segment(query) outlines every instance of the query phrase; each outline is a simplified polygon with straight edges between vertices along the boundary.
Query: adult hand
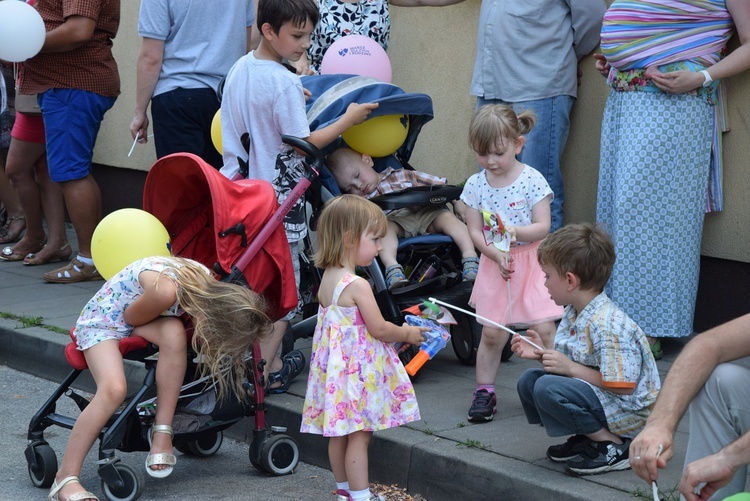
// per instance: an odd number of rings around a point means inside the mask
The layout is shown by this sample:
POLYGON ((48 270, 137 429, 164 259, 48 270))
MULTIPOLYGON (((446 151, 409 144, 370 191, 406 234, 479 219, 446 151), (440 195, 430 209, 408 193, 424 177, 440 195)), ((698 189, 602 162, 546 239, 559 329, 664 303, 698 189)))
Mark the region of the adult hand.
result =
POLYGON ((687 465, 684 472, 679 485, 679 491, 684 496, 687 501, 707 500, 719 489, 728 484, 734 474, 734 470, 728 465, 729 462, 727 458, 723 457, 723 451, 717 453, 695 461, 687 465), (698 487, 704 483, 703 487, 698 487))
POLYGON ((136 113, 132 120, 129 128, 131 133, 131 137, 134 139, 138 136, 138 143, 148 143, 148 133, 149 121, 147 115, 144 113, 136 113))
POLYGON ((641 478, 649 484, 658 479, 658 469, 662 469, 666 467, 667 461, 674 455, 673 444, 673 433, 666 429, 657 425, 651 423, 647 423, 646 427, 639 433, 630 445, 629 454, 629 461, 634 472, 641 478), (657 455, 661 445, 662 451, 657 460, 657 455))
POLYGON ((697 88, 701 87, 705 79, 704 75, 700 72, 686 71, 678 71, 663 73, 649 68, 646 72, 646 76, 651 79, 654 84, 661 90, 667 93, 674 94, 682 94, 697 88))
POLYGON ((606 78, 608 76, 610 69, 610 65, 607 61, 605 55, 598 53, 594 53, 593 56, 596 61, 595 64, 596 69, 600 74, 606 78))

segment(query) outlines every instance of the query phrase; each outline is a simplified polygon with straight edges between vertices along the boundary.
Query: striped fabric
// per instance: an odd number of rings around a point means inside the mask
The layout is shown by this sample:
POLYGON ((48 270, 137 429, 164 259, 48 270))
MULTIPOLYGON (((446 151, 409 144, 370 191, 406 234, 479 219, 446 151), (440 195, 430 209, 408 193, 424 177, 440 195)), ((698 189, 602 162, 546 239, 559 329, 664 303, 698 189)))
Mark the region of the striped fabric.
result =
POLYGON ((619 70, 657 66, 679 61, 690 61, 702 67, 708 67, 718 62, 734 27, 731 16, 727 10, 725 0, 615 0, 604 16, 601 38, 601 49, 611 66, 619 70))

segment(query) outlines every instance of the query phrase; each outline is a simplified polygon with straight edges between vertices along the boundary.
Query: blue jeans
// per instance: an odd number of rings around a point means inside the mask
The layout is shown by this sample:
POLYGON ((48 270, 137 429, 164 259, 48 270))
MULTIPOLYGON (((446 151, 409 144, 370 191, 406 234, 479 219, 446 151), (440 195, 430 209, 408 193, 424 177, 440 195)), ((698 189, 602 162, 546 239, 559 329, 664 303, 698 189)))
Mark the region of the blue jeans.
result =
POLYGON ((528 369, 520 377, 517 384, 517 391, 529 424, 542 424, 549 436, 553 437, 579 434, 584 435, 593 433, 607 427, 607 422, 601 403, 592 388, 586 383, 577 379, 548 373, 541 369, 528 369))
POLYGON ((220 103, 216 94, 211 88, 189 89, 178 88, 153 97, 151 105, 153 121, 154 141, 157 159, 173 153, 184 152, 196 154, 209 164, 218 169, 222 167, 223 163, 222 155, 216 150, 211 137, 211 124, 213 119, 220 107, 220 103))
POLYGON ((564 95, 543 99, 511 103, 496 99, 486 99, 482 97, 477 97, 477 108, 486 104, 504 104, 512 107, 517 114, 527 110, 533 111, 537 118, 535 127, 525 136, 526 142, 519 156, 518 160, 538 170, 546 179, 554 194, 554 198, 551 203, 551 233, 563 226, 564 218, 563 208, 564 196, 564 186, 560 166, 560 160, 563 153, 568 136, 570 125, 570 115, 575 98, 564 95))

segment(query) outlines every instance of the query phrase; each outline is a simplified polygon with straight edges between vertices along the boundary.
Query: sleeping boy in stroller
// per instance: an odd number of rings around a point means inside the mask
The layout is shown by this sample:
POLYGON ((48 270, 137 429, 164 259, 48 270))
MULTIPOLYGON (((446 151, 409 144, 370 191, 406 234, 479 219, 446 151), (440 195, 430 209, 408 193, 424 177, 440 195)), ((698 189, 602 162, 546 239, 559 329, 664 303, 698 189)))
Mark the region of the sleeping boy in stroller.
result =
MULTIPOLYGON (((388 227, 379 256, 385 268, 385 278, 387 287, 391 290, 407 285, 408 281, 403 266, 397 262, 398 238, 437 233, 443 233, 451 237, 461 251, 462 279, 468 281, 474 281, 477 274, 479 260, 466 225, 455 216, 446 205, 396 209, 387 214, 388 227)), ((446 179, 415 170, 387 168, 379 173, 375 170, 373 158, 367 154, 359 153, 347 147, 341 147, 329 154, 326 163, 342 192, 362 196, 369 199, 385 194, 398 192, 411 188, 446 184, 446 179)))

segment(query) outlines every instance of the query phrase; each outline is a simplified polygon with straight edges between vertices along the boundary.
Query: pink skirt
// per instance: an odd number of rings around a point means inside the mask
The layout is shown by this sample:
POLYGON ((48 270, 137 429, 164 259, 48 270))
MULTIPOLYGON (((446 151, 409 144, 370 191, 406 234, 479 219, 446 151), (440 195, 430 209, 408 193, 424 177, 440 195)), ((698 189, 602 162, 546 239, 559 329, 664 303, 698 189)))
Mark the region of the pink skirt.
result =
MULTIPOLYGON (((549 321, 559 320, 563 314, 563 307, 555 304, 544 285, 544 274, 537 260, 537 251, 540 241, 531 244, 511 247, 514 271, 509 280, 503 279, 498 264, 482 254, 480 260, 478 273, 470 300, 470 305, 475 308, 477 314, 488 319, 506 326, 527 327, 549 321)), ((479 324, 492 326, 486 322, 478 319, 479 324)))

